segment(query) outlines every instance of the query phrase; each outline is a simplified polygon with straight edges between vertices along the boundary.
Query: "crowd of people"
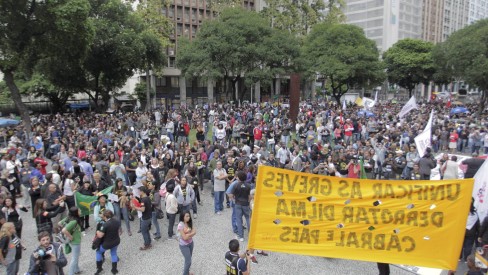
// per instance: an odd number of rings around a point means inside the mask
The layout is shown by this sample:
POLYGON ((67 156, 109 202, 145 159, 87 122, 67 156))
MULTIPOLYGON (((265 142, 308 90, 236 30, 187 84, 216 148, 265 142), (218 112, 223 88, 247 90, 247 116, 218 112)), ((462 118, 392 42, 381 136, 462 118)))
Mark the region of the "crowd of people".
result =
MULTIPOLYGON (((215 104, 187 108, 159 109, 151 112, 100 114, 96 113, 41 115, 32 119, 32 134, 28 137, 21 125, 3 129, 6 143, 0 162, 1 180, 0 247, 9 247, 0 253, 0 262, 7 267, 7 274, 17 274, 22 253, 22 219, 19 211, 30 211, 37 226, 39 245, 30 256, 29 274, 61 274, 68 262, 65 253, 70 250, 69 275, 81 273, 78 266, 81 238, 92 225, 97 232, 92 245, 96 252, 96 274, 102 274, 106 251, 110 249, 111 273, 118 274, 117 249, 124 231, 132 237, 134 227, 141 233, 143 242, 139 250, 151 250, 153 241, 164 237, 159 225, 161 217, 167 217, 169 225, 166 238, 178 241, 184 260, 183 275, 189 275, 196 232, 194 220, 199 219, 198 208, 206 190, 212 190, 215 215, 220 215, 225 208, 232 208, 231 227, 237 238, 229 243, 230 252, 226 256, 227 274, 249 274, 248 261, 258 263, 253 250, 236 258, 239 242, 243 242, 250 227, 257 172, 260 164, 303 172, 340 177, 378 179, 402 179, 409 180, 430 179, 432 169, 438 166, 442 178, 458 178, 455 154, 488 154, 487 115, 469 114, 452 118, 444 103, 434 102, 419 104, 420 108, 399 119, 397 115, 403 105, 389 102, 377 103, 369 112, 361 112, 360 107, 351 104, 345 108, 330 101, 301 102, 297 122, 292 121, 288 109, 277 103, 251 104, 239 107, 226 104, 215 104), (435 112, 430 146, 424 155, 419 155, 413 139, 425 128, 431 109, 435 112), (75 203, 75 192, 98 197, 91 214, 82 213, 75 203), (63 235, 68 239, 62 248, 58 241, 63 235), (446 153, 439 161, 433 157, 440 153, 446 153), (103 192, 111 187, 110 193, 103 192)), ((264 251, 256 251, 261 255, 269 255, 264 251)))

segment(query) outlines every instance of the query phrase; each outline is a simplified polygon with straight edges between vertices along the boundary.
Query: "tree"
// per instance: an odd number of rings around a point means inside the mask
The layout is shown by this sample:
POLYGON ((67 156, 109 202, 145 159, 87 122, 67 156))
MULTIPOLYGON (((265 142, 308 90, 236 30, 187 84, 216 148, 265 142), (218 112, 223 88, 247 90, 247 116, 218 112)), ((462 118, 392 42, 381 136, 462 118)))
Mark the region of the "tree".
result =
POLYGON ((86 94, 94 103, 95 109, 99 111, 107 107, 111 94, 124 85, 126 81, 137 69, 144 68, 144 56, 146 48, 141 38, 141 34, 145 31, 144 25, 139 18, 135 16, 130 5, 123 3, 119 0, 90 0, 91 7, 89 17, 94 30, 94 36, 86 54, 81 60, 63 65, 56 61, 46 65, 42 72, 47 75, 54 85, 60 88, 86 94), (58 70, 61 65, 65 70, 58 70))
POLYGON ((23 0, 1 0, 0 5, 0 69, 4 74, 4 79, 13 100, 21 116, 28 138, 31 131, 31 122, 26 105, 22 101, 20 92, 14 76, 19 73, 30 75, 34 67, 42 60, 57 60, 61 63, 71 60, 78 60, 84 56, 92 36, 92 26, 88 18, 90 6, 87 0, 69 0, 47 1, 23 0))
POLYGON ((347 19, 346 15, 344 13, 345 7, 346 9, 346 4, 345 0, 328 0, 326 5, 328 10, 328 12, 326 16, 325 17, 325 22, 333 24, 338 23, 345 23, 347 19))
POLYGON ((166 60, 165 49, 169 44, 169 35, 173 28, 171 23, 166 16, 163 16, 161 12, 165 4, 164 1, 158 0, 146 0, 140 2, 135 13, 143 22, 145 29, 141 34, 141 38, 145 48, 142 62, 143 62, 146 75, 146 94, 145 98, 146 102, 145 110, 149 111, 150 107, 151 93, 151 88, 149 75, 151 70, 159 70, 163 68, 166 60))
POLYGON ((60 89, 56 87, 47 79, 41 74, 36 71, 33 75, 23 81, 17 81, 20 83, 19 88, 22 94, 29 94, 38 98, 43 97, 47 99, 51 102, 52 106, 51 112, 54 113, 58 112, 62 112, 69 98, 74 95, 72 91, 60 89))
POLYGON ((384 53, 383 57, 387 70, 388 80, 408 90, 410 98, 412 96, 412 92, 416 85, 422 83, 427 85, 432 79, 435 72, 434 62, 432 56, 433 43, 416 39, 407 38, 397 42, 384 53))
POLYGON ((356 26, 343 24, 330 24, 322 23, 314 26, 311 32, 305 41, 303 48, 303 54, 304 64, 308 74, 318 74, 323 75, 330 87, 331 94, 340 105, 340 98, 350 89, 356 87, 373 86, 381 82, 384 78, 383 65, 379 59, 379 52, 374 41, 367 39, 362 29, 356 26))
POLYGON ((438 64, 438 70, 443 73, 448 75, 455 79, 462 79, 473 86, 478 87, 482 92, 478 112, 481 113, 487 105, 488 81, 488 19, 483 19, 452 34, 447 40, 436 47, 435 63, 438 64))
POLYGON ((235 102, 245 94, 241 92, 241 88, 236 88, 236 84, 245 78, 248 83, 254 83, 258 81, 269 81, 278 70, 286 70, 298 54, 298 43, 295 38, 285 32, 274 30, 268 25, 266 21, 260 14, 239 8, 225 9, 216 20, 206 21, 200 30, 198 36, 191 43, 187 40, 181 40, 177 63, 186 77, 190 78, 197 77, 216 79, 222 78, 225 84, 229 79, 232 83, 233 97, 235 102))
POLYGON ((325 18, 322 12, 325 7, 323 0, 265 0, 266 5, 261 12, 269 21, 270 25, 274 28, 288 31, 293 34, 303 36, 307 35, 311 28, 316 24, 320 22, 325 18))

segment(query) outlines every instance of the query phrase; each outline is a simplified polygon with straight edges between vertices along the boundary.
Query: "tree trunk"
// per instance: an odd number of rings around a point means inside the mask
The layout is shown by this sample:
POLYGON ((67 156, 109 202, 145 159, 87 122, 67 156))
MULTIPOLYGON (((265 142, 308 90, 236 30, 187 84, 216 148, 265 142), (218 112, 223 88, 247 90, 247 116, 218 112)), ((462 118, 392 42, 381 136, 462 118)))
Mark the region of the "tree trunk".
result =
POLYGON ((478 111, 478 118, 481 118, 481 115, 486 107, 488 99, 488 87, 485 87, 487 88, 481 90, 481 97, 479 106, 478 111))
POLYGON ((342 108, 341 101, 340 101, 342 94, 343 93, 339 90, 337 89, 333 89, 332 87, 332 95, 336 101, 338 106, 341 108, 342 108))
POLYGON ((150 84, 149 67, 146 67, 146 103, 145 110, 147 113, 150 109, 151 95, 150 91, 151 89, 150 84))
POLYGON ((412 96, 412 94, 413 88, 409 88, 411 89, 408 89, 409 94, 409 98, 413 97, 412 96))
POLYGON ((28 142, 31 136, 31 122, 27 107, 22 101, 22 99, 18 88, 15 83, 14 79, 13 72, 9 70, 5 71, 4 72, 4 77, 6 84, 10 91, 13 100, 15 104, 17 109, 19 112, 23 122, 26 133, 26 142, 28 142))

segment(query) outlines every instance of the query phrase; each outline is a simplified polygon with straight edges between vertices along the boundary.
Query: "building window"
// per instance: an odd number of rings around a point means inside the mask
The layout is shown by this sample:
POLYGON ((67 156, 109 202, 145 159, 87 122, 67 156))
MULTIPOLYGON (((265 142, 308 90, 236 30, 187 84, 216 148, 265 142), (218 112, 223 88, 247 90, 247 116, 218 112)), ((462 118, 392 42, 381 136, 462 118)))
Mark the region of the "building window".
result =
POLYGON ((166 87, 166 77, 161 77, 163 78, 157 78, 156 81, 156 86, 166 87))
MULTIPOLYGON (((174 88, 178 88, 179 86, 179 77, 177 77, 173 76, 172 78, 171 76, 171 87, 174 88)), ((170 59, 171 61, 171 58, 170 59)))

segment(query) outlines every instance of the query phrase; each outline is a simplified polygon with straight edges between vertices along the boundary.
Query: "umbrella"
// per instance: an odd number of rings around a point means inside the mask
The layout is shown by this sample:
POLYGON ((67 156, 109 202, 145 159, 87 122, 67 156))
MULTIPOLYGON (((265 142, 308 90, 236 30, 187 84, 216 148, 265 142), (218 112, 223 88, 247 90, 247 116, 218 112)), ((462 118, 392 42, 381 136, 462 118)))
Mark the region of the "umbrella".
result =
POLYGON ((12 119, 0 118, 0 127, 6 127, 14 125, 17 125, 21 122, 18 120, 12 119))
POLYGON ((370 117, 375 117, 375 114, 373 112, 366 110, 360 110, 362 111, 358 111, 357 115, 360 117, 364 116, 369 118, 370 117))
POLYGON ((463 113, 469 113, 469 110, 465 107, 456 107, 452 109, 451 108, 450 114, 453 115, 463 113))

